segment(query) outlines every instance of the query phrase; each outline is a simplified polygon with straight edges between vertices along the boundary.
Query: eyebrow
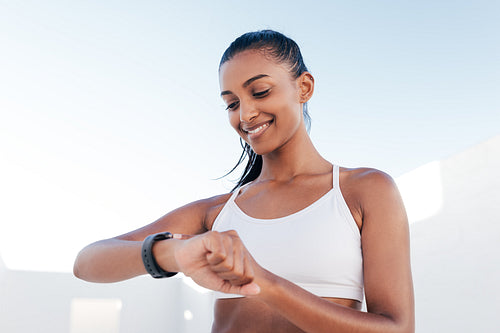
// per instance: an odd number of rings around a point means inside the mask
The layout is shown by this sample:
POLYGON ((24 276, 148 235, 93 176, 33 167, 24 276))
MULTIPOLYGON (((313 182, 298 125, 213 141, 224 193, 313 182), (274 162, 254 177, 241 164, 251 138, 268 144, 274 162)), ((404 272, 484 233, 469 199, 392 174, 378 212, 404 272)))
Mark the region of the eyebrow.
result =
MULTIPOLYGON (((244 88, 248 87, 251 83, 257 80, 265 77, 269 77, 269 75, 263 74, 259 74, 245 81, 242 86, 244 88)), ((222 91, 220 95, 222 96, 230 94, 232 94, 232 92, 227 90, 226 91, 222 91)))

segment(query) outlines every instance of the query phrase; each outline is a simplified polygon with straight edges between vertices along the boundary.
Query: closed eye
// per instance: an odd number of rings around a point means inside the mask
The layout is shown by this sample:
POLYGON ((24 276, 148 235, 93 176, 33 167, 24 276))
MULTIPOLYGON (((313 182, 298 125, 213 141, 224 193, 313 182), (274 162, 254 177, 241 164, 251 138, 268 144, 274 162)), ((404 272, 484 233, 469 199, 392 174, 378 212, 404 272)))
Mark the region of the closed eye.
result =
POLYGON ((263 97, 267 95, 271 89, 266 89, 268 90, 253 93, 253 96, 258 98, 263 97))
POLYGON ((236 108, 238 104, 238 101, 236 101, 230 104, 226 107, 226 110, 232 110, 236 108))

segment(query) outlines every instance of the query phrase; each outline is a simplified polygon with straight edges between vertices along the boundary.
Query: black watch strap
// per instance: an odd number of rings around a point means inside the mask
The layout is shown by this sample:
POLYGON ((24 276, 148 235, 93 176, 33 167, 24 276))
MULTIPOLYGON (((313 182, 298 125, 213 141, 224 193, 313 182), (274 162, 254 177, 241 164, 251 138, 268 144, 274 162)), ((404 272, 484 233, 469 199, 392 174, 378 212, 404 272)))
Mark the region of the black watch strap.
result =
POLYGON ((147 236, 143 242, 142 247, 142 259, 145 267, 147 271, 152 277, 156 278, 160 278, 171 277, 177 274, 177 272, 168 272, 164 270, 159 266, 154 257, 152 252, 152 248, 155 242, 160 240, 164 240, 173 238, 172 233, 168 232, 161 232, 163 233, 154 234, 147 236))

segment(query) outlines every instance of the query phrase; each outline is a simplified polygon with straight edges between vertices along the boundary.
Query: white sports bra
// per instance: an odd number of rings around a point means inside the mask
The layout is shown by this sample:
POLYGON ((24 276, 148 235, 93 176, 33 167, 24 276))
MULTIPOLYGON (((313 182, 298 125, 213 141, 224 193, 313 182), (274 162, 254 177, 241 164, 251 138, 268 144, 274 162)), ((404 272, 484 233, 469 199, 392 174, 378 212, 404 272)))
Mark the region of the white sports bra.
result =
MULTIPOLYGON (((236 189, 215 220, 211 230, 219 231, 236 230, 248 250, 261 266, 275 274, 292 282, 317 296, 353 299, 361 302, 363 298, 363 266, 360 231, 341 193, 339 185, 339 166, 333 165, 333 188, 315 202, 300 211, 284 217, 269 219, 260 219, 249 216, 238 207, 235 200, 240 191, 236 189)), ((215 292, 216 298, 226 298, 243 297, 238 295, 215 292)))

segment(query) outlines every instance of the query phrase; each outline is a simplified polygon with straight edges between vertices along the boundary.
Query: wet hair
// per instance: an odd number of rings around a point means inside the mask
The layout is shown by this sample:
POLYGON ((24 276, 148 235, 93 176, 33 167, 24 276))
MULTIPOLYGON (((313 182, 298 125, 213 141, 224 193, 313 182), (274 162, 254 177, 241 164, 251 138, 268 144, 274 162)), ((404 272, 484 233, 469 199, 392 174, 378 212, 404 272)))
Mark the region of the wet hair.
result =
MULTIPOLYGON (((259 30, 261 31, 249 32, 244 34, 233 41, 223 54, 219 65, 219 69, 225 63, 241 52, 249 50, 256 50, 263 51, 265 55, 269 57, 278 63, 287 65, 290 73, 293 79, 297 79, 302 73, 308 71, 303 60, 299 47, 293 40, 276 31, 270 30, 259 30)), ((248 161, 246 166, 240 178, 232 191, 241 186, 256 179, 260 174, 263 162, 262 156, 255 153, 249 144, 245 142, 240 137, 240 143, 243 149, 242 153, 237 163, 226 175, 226 176, 233 172, 247 157, 248 161)), ((307 130, 309 131, 311 120, 307 108, 307 103, 303 104, 303 115, 307 130)))

